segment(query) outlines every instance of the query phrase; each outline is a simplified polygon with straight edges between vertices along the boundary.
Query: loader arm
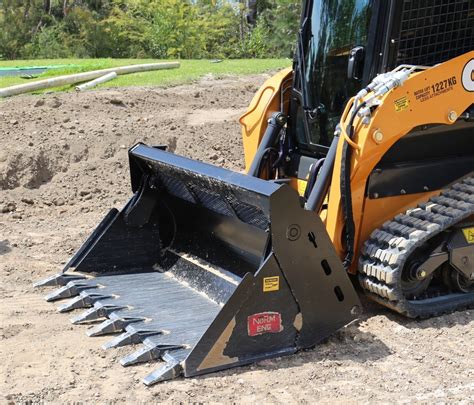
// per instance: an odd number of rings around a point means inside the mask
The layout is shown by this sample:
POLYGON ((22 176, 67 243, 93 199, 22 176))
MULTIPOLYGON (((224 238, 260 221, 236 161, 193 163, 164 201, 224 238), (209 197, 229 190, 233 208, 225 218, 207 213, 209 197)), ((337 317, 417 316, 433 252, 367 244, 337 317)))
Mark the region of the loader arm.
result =
MULTIPOLYGON (((350 184, 354 225, 356 230, 353 241, 356 253, 374 229, 397 214, 437 193, 440 189, 432 189, 407 195, 402 192, 394 198, 384 198, 383 204, 374 206, 372 201, 367 198, 366 193, 368 180, 378 163, 396 142, 411 132, 414 128, 432 125, 453 125, 474 102, 474 95, 472 87, 472 78, 474 66, 474 52, 470 52, 442 64, 411 74, 403 85, 387 93, 381 100, 382 104, 376 107, 369 124, 364 124, 362 117, 356 117, 354 121, 355 128, 350 165, 350 184)), ((341 190, 341 182, 344 165, 343 152, 347 137, 346 129, 348 128, 354 102, 353 98, 348 104, 341 120, 341 127, 345 134, 339 138, 335 167, 331 183, 326 223, 328 232, 337 250, 343 255, 345 251, 345 221, 343 206, 344 196, 341 190)), ((351 268, 352 273, 357 272, 356 259, 351 268)), ((473 169, 466 167, 466 175, 473 169)))

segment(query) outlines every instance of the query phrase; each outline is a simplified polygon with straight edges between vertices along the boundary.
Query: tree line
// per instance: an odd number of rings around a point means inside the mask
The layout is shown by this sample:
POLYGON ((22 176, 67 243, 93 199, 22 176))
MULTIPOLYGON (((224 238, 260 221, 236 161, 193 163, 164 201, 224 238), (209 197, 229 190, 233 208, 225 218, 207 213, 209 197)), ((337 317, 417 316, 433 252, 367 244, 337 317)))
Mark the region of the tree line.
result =
POLYGON ((285 57, 289 56, 296 38, 299 23, 300 1, 291 0, 98 0, 0 0, 0 58, 8 59, 31 58, 93 58, 102 57, 125 58, 176 58, 189 59, 210 58, 285 57))

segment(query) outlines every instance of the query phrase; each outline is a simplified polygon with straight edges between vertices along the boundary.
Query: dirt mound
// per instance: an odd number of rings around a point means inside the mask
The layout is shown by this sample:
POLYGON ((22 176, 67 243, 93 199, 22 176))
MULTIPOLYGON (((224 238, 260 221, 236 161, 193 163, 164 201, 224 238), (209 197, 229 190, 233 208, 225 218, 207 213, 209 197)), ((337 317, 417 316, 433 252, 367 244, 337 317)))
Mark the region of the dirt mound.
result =
POLYGON ((32 289, 32 282, 58 271, 110 208, 122 206, 130 196, 127 149, 139 140, 152 145, 167 145, 171 151, 237 170, 244 168, 239 126, 235 118, 244 111, 265 76, 218 80, 207 78, 196 84, 169 88, 140 88, 38 96, 20 96, 0 102, 0 320, 0 392, 4 403, 73 402, 121 403, 128 402, 263 402, 267 403, 430 402, 474 401, 473 333, 474 317, 470 311, 419 322, 404 319, 366 302, 366 313, 361 321, 341 331, 313 350, 285 358, 266 361, 250 366, 188 380, 181 379, 149 388, 142 385, 139 378, 159 366, 155 363, 124 369, 118 363, 119 359, 130 352, 130 348, 104 352, 99 347, 111 337, 91 339, 84 334, 86 326, 70 326, 67 316, 57 313, 53 305, 44 302, 41 292, 32 289))
POLYGON ((0 164, 0 189, 6 190, 20 187, 24 187, 30 189, 35 189, 49 182, 57 173, 66 171, 71 161, 77 161, 82 159, 87 153, 87 149, 80 155, 73 156, 65 151, 69 149, 66 144, 63 148, 56 146, 47 150, 43 149, 35 150, 27 150, 4 157, 5 161, 0 164))

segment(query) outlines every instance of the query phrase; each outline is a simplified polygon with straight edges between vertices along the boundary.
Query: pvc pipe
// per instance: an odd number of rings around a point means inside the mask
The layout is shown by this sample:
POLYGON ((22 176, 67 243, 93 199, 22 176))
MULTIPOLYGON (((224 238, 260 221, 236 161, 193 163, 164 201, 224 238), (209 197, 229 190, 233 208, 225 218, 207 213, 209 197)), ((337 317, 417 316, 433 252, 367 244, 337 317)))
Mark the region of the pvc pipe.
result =
POLYGON ((98 85, 114 79, 118 76, 116 72, 112 72, 93 80, 88 82, 80 85, 76 86, 76 91, 81 91, 89 89, 94 87, 98 85))
POLYGON ((6 97, 49 88, 71 85, 96 79, 106 74, 114 72, 118 75, 141 72, 157 70, 178 68, 181 64, 178 62, 170 62, 168 63, 158 63, 135 65, 113 68, 99 70, 81 73, 61 76, 57 77, 9 87, 0 89, 0 97, 6 97))

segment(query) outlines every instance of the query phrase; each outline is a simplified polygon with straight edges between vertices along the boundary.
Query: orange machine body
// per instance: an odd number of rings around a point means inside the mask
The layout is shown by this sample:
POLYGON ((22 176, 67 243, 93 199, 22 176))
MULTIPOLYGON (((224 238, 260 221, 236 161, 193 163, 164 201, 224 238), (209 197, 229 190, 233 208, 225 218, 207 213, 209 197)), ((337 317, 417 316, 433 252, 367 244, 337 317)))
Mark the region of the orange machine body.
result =
POLYGON ((248 171, 263 135, 266 129, 268 120, 273 112, 286 108, 290 96, 286 93, 286 97, 282 97, 282 90, 287 82, 291 84, 292 76, 292 69, 288 68, 281 71, 274 76, 267 80, 254 96, 246 113, 241 116, 239 121, 242 127, 243 144, 244 150, 246 171, 248 171))
MULTIPOLYGON (((356 231, 355 236, 356 254, 372 231, 388 220, 436 194, 440 190, 430 190, 425 192, 375 199, 370 199, 366 196, 367 180, 377 164, 395 143, 415 128, 423 125, 438 124, 451 125, 474 101, 474 93, 472 87, 474 60, 474 50, 449 61, 411 75, 403 85, 387 93, 381 100, 382 104, 374 110, 370 123, 364 125, 360 118, 354 119, 355 135, 351 144, 354 149, 351 164, 351 186, 354 222, 356 231)), ((287 69, 268 80, 257 93, 252 102, 248 112, 241 117, 246 167, 249 167, 265 129, 268 117, 288 102, 289 94, 283 94, 282 89, 291 76, 291 70, 287 69)), ((341 184, 341 164, 343 146, 348 136, 343 132, 339 141, 334 170, 328 197, 328 208, 320 213, 329 235, 340 256, 344 257, 344 219, 342 211, 341 184)), ((341 120, 341 127, 346 128, 350 118, 350 113, 354 100, 348 102, 341 120)), ((306 186, 306 181, 293 178, 290 184, 302 195, 306 186)), ((357 257, 350 271, 356 273, 357 257)))

